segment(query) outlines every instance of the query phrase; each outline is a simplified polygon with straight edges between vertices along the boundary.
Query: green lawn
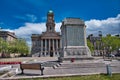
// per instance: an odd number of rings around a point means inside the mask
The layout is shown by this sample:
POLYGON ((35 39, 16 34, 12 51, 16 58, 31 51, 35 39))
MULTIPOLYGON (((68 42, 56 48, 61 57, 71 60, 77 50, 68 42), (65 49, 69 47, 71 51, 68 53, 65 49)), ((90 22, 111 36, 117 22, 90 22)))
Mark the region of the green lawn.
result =
POLYGON ((120 80, 120 74, 113 74, 112 77, 108 76, 109 75, 105 75, 101 74, 103 75, 95 75, 85 76, 81 76, 67 77, 53 78, 41 78, 27 79, 18 79, 21 80, 120 80))

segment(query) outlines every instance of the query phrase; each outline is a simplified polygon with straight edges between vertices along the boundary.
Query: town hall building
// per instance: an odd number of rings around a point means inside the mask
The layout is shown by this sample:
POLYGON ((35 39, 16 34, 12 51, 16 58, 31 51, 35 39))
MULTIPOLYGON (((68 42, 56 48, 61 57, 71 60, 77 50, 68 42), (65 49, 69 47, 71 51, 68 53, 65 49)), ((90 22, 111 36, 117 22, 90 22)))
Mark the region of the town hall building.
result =
POLYGON ((32 47, 31 52, 32 56, 40 56, 38 57, 45 56, 51 56, 49 57, 59 56, 60 54, 61 43, 60 36, 60 32, 56 32, 55 29, 55 27, 54 14, 52 10, 49 10, 47 14, 46 29, 46 31, 44 32, 41 33, 43 34, 32 34, 31 38, 32 42, 32 47))

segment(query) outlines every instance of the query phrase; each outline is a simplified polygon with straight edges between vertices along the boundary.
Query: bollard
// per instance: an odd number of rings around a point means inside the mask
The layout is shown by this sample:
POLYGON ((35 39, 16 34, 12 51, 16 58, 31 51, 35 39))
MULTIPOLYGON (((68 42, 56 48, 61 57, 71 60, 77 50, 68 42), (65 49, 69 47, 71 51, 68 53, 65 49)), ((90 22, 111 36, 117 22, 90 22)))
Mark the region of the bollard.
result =
POLYGON ((112 76, 112 72, 111 69, 110 64, 107 64, 106 67, 107 71, 107 75, 112 76))
POLYGON ((43 73, 44 68, 42 68, 41 71, 41 75, 45 75, 43 73))
POLYGON ((41 64, 41 75, 45 75, 43 73, 44 68, 43 64, 41 64))

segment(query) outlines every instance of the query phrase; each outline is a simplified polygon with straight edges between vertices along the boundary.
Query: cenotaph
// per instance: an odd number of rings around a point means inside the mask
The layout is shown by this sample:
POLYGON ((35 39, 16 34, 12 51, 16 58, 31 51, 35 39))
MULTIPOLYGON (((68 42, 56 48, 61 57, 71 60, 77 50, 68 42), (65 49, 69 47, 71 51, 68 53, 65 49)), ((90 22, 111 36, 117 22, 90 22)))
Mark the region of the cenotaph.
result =
POLYGON ((77 60, 81 59, 85 59, 92 58, 91 53, 87 45, 86 38, 86 26, 84 22, 85 21, 83 21, 78 18, 65 18, 62 22, 61 28, 61 32, 62 38, 61 36, 62 44, 62 53, 61 51, 62 55, 61 53, 60 58, 65 60, 69 60, 73 58, 77 59, 77 60))

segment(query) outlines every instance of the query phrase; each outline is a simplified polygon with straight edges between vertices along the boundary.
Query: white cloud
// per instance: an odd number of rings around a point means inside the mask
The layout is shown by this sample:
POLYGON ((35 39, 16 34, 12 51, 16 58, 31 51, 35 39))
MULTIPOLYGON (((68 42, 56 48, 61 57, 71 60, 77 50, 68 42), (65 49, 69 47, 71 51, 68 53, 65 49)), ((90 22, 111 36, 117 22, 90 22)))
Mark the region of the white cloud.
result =
MULTIPOLYGON (((103 34, 107 34, 108 33, 113 34, 117 34, 119 33, 120 35, 120 13, 117 17, 113 18, 109 18, 105 20, 100 20, 92 19, 88 21, 85 21, 85 23, 87 26, 87 34, 96 34, 99 32, 97 31, 102 31, 103 34)), ((46 23, 25 23, 25 25, 20 27, 17 29, 12 30, 8 29, 5 30, 15 32, 15 34, 19 37, 24 38, 26 39, 28 44, 31 45, 31 34, 40 34, 45 31, 46 31, 46 23)), ((61 23, 56 23, 56 27, 55 28, 57 32, 60 32, 61 23)))
POLYGON ((22 16, 20 15, 13 16, 15 17, 15 18, 29 22, 34 22, 38 19, 37 18, 35 15, 31 14, 26 14, 22 16))
POLYGON ((56 32, 62 32, 60 31, 61 23, 56 23, 56 24, 55 28, 56 32))
POLYGON ((26 16, 31 22, 35 22, 37 19, 37 17, 35 15, 31 14, 26 14, 26 16))
POLYGON ((98 31, 102 31, 103 35, 108 34, 114 34, 112 35, 116 34, 120 34, 120 14, 118 14, 117 17, 113 18, 109 18, 105 20, 100 20, 92 19, 89 21, 85 21, 85 23, 87 26, 87 34, 98 34, 98 31))
POLYGON ((45 23, 25 23, 25 26, 22 26, 17 29, 14 30, 14 32, 15 32, 17 36, 22 37, 26 36, 24 37, 29 36, 32 34, 40 34, 41 32, 46 30, 45 23))
MULTIPOLYGON (((29 46, 30 44, 31 46, 31 35, 34 34, 41 34, 41 33, 46 31, 46 23, 25 23, 25 25, 20 27, 17 29, 12 30, 8 29, 4 29, 4 30, 12 32, 16 32, 14 33, 18 36, 17 37, 26 39, 29 46)), ((60 32, 60 29, 61 23, 56 23, 55 30, 58 32, 60 32)))
MULTIPOLYGON (((28 36, 29 38, 31 34, 40 34, 45 31, 46 31, 46 23, 25 23, 25 26, 22 26, 17 29, 14 30, 15 34, 19 37, 27 37, 28 36)), ((60 32, 60 29, 61 23, 56 23, 56 27, 55 28, 57 32, 60 32)))
POLYGON ((14 30, 15 34, 19 37, 24 38, 26 39, 28 44, 31 45, 31 35, 34 34, 41 34, 44 30, 45 32, 46 28, 45 23, 25 23, 25 26, 22 26, 17 29, 14 30))

